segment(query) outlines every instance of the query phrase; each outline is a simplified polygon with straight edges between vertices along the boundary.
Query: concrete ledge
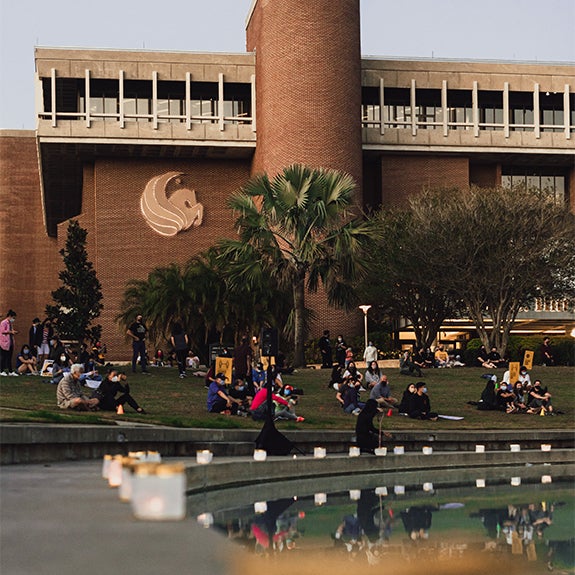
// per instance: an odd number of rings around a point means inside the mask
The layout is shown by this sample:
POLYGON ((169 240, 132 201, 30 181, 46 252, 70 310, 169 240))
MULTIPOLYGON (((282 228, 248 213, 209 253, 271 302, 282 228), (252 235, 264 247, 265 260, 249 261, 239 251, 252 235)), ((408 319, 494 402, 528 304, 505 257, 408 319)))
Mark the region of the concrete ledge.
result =
POLYGON ((543 452, 539 449, 516 452, 502 451, 490 451, 485 453, 465 452, 434 452, 430 456, 419 453, 410 453, 378 457, 371 455, 363 455, 359 457, 335 456, 317 459, 312 456, 280 457, 271 457, 261 463, 252 459, 232 460, 215 460, 209 465, 192 464, 186 468, 188 489, 190 493, 264 483, 282 482, 310 478, 331 478, 349 475, 382 474, 390 472, 420 471, 427 474, 432 470, 449 469, 467 469, 476 467, 501 469, 505 467, 516 466, 552 464, 560 466, 573 463, 575 454, 572 450, 553 450, 549 452, 543 452))
MULTIPOLYGON (((89 426, 31 424, 1 424, 0 428, 1 464, 27 463, 72 460, 97 459, 108 453, 123 453, 140 450, 155 450, 167 457, 194 457, 197 449, 209 449, 218 457, 251 456, 259 430, 187 429, 137 425, 89 426)), ((522 449, 539 449, 541 443, 550 443, 554 449, 575 449, 575 436, 573 432, 560 430, 488 431, 437 431, 430 430, 396 432, 393 439, 385 444, 391 447, 400 444, 404 445, 406 452, 419 451, 425 445, 432 445, 435 451, 455 452, 474 452, 476 444, 489 444, 488 451, 509 450, 510 443, 519 443, 522 449)), ((324 446, 329 454, 346 453, 354 440, 353 431, 308 430, 282 431, 302 452, 311 453, 315 446, 324 446)))

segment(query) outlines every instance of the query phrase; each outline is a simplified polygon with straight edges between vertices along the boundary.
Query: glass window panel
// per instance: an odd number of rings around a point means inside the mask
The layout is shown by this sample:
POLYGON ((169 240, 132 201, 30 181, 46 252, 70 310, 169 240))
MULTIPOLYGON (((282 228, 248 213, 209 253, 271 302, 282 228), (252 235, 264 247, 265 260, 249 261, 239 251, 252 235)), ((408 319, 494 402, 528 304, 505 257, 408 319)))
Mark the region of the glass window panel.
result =
POLYGON ((512 179, 511 175, 502 175, 501 178, 501 184, 503 187, 510 188, 512 187, 512 179))
POLYGON ((527 178, 527 187, 530 189, 540 189, 540 177, 536 175, 528 175, 527 178))

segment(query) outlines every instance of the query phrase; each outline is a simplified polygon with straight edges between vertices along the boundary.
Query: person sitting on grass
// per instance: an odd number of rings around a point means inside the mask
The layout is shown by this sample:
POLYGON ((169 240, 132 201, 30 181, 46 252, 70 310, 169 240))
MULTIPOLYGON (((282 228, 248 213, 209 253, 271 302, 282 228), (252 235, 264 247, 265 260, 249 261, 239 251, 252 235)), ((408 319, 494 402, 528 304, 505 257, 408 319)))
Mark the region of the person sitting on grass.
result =
POLYGON ((52 365, 52 378, 50 383, 56 385, 60 382, 64 375, 70 371, 71 363, 66 353, 64 351, 57 360, 56 359, 52 365))
POLYGON ((377 361, 371 361, 364 375, 364 380, 366 388, 369 392, 380 380, 382 375, 379 367, 377 361))
POLYGON ((391 391, 387 377, 384 373, 379 383, 374 386, 370 393, 370 399, 374 399, 378 404, 379 407, 384 407, 388 409, 396 407, 398 403, 397 399, 391 395, 391 391))
POLYGON ((528 402, 527 404, 528 408, 527 413, 542 413, 545 415, 555 414, 553 408, 551 401, 552 397, 547 388, 543 388, 541 380, 536 379, 528 393, 528 402))
MULTIPOLYGON (((303 417, 297 416, 293 410, 293 403, 279 395, 272 393, 272 407, 274 420, 284 419, 299 422, 306 421, 303 417)), ((252 417, 256 421, 266 420, 268 412, 268 403, 267 399, 268 389, 263 386, 256 394, 250 406, 249 411, 252 417)))
POLYGON ((31 374, 32 375, 38 375, 36 359, 30 350, 30 345, 25 344, 18 355, 16 361, 16 370, 19 375, 31 374))
POLYGON ((108 411, 117 411, 118 407, 126 403, 138 413, 145 414, 146 412, 136 401, 130 394, 130 386, 126 382, 127 378, 125 374, 114 369, 110 369, 106 377, 94 391, 92 397, 98 399, 98 407, 103 410, 108 411), (120 393, 120 397, 115 397, 120 393))
POLYGON ((356 380, 348 379, 340 385, 336 395, 336 399, 341 405, 345 413, 349 414, 358 415, 361 410, 365 405, 365 403, 359 401, 359 396, 360 382, 356 380))
POLYGON ((88 398, 83 392, 80 383, 80 377, 83 371, 83 364, 73 364, 68 372, 64 374, 58 385, 56 393, 58 407, 62 409, 73 409, 81 411, 94 410, 98 408, 99 400, 96 398, 88 398))
POLYGON ((413 395, 416 391, 415 384, 412 383, 407 386, 402 395, 402 398, 397 407, 400 415, 404 415, 404 416, 408 415, 410 402, 413 395))
POLYGON ((218 373, 208 386, 207 407, 208 412, 213 413, 231 414, 236 415, 241 402, 231 397, 226 390, 225 381, 227 378, 224 373, 218 373))
POLYGON ((513 392, 514 396, 513 403, 513 408, 511 413, 525 413, 527 410, 527 394, 521 382, 518 381, 513 387, 513 392))
POLYGON ((477 409, 483 411, 498 410, 498 405, 495 387, 497 380, 497 376, 490 374, 486 374, 481 377, 487 378, 487 382, 483 391, 482 391, 480 399, 477 403, 477 409))
POLYGON ((416 392, 412 395, 409 407, 408 416, 413 419, 427 420, 436 421, 438 418, 438 414, 431 411, 429 398, 427 392, 426 384, 423 382, 418 382, 415 384, 416 392))
POLYGON ((515 395, 513 392, 512 387, 504 382, 502 382, 497 391, 496 396, 497 405, 497 409, 510 413, 514 411, 513 408, 513 403, 515 399, 515 395))

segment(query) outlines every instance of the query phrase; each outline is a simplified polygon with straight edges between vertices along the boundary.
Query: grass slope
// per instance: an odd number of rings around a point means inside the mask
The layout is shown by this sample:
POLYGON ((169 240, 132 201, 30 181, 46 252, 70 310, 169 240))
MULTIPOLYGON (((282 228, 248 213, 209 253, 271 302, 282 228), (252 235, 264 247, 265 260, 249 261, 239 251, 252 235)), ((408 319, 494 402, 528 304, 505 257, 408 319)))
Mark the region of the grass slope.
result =
MULTIPOLYGON (((203 378, 189 376, 179 380, 176 368, 153 368, 150 376, 128 373, 132 396, 148 411, 147 415, 136 414, 126 405, 124 415, 102 412, 84 414, 61 410, 56 406, 56 387, 50 384, 46 378, 27 376, 0 378, 0 422, 26 422, 108 424, 120 419, 152 424, 181 427, 226 428, 259 428, 261 424, 246 418, 209 414, 206 410, 206 394, 203 378)), ((471 429, 573 429, 575 409, 575 370, 571 367, 537 367, 530 372, 532 380, 540 378, 553 396, 554 407, 565 413, 556 417, 541 417, 534 415, 509 415, 499 412, 481 412, 466 402, 478 400, 486 381, 479 376, 487 371, 479 368, 436 369, 424 372, 433 411, 443 414, 463 416, 461 421, 420 422, 395 414, 384 420, 384 428, 395 430, 436 429, 458 430, 471 429)), ((305 423, 280 422, 277 427, 285 429, 354 429, 355 416, 344 414, 335 398, 335 391, 327 388, 329 370, 305 369, 284 378, 284 382, 304 389, 305 393, 300 399, 297 414, 305 417, 305 423)), ((386 369, 393 393, 398 399, 407 385, 417 379, 399 375, 398 369, 386 369)), ((504 373, 500 369, 497 374, 500 379, 504 373)))

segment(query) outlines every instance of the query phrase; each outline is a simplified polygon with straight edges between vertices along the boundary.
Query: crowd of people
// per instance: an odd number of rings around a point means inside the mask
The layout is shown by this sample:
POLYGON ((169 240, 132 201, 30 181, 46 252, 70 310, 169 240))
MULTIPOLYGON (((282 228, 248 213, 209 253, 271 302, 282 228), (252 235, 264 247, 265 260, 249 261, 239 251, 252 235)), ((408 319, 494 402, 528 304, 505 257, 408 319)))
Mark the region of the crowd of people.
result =
MULTIPOLYGON (((204 378, 207 391, 206 406, 207 412, 248 417, 257 421, 271 417, 275 420, 305 421, 295 412, 302 391, 284 383, 282 374, 290 373, 283 354, 278 353, 274 364, 265 369, 255 346, 245 336, 234 349, 223 349, 222 355, 228 355, 234 364, 231 372, 216 371, 215 360, 208 368, 201 366, 199 358, 191 349, 189 338, 179 322, 173 323, 170 339, 171 348, 166 358, 161 349, 156 349, 153 362, 149 360, 146 345, 148 330, 142 315, 138 314, 125 332, 132 341, 131 372, 136 373, 139 366, 143 374, 149 374, 149 365, 177 365, 179 378, 185 378, 189 370, 204 378)), ((10 309, 0 324, 0 376, 48 375, 51 383, 58 386, 57 403, 62 408, 116 410, 125 403, 139 413, 145 412, 130 394, 126 374, 110 369, 104 377, 98 371, 105 362, 106 347, 97 341, 92 347, 83 342, 75 353, 60 340, 54 320, 34 318, 28 334, 28 340, 16 355, 16 368, 12 369, 15 335, 19 333, 15 328, 16 312, 10 309)), ((408 383, 400 398, 394 395, 387 375, 379 368, 377 347, 369 340, 362 357, 366 366, 364 371, 359 369, 352 350, 340 333, 332 346, 329 330, 325 330, 318 343, 322 358, 321 368, 331 368, 329 387, 335 390, 335 399, 345 413, 357 416, 364 449, 368 451, 381 444, 381 432, 373 426, 372 419, 378 414, 390 416, 395 412, 414 419, 435 421, 439 416, 431 407, 427 386, 423 381, 408 383)), ((517 381, 511 382, 508 368, 499 384, 495 373, 484 374, 487 382, 479 400, 473 403, 479 410, 497 410, 509 413, 537 413, 543 415, 555 415, 551 394, 539 379, 532 382, 526 369, 522 366, 517 381)), ((433 353, 430 349, 405 350, 400 361, 400 374, 423 378, 426 369, 463 366, 459 356, 451 355, 440 343, 433 353)), ((476 365, 492 370, 509 366, 494 347, 489 352, 481 345, 476 356, 476 365)), ((544 338, 540 355, 546 365, 553 365, 554 357, 549 338, 544 338)))

